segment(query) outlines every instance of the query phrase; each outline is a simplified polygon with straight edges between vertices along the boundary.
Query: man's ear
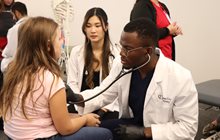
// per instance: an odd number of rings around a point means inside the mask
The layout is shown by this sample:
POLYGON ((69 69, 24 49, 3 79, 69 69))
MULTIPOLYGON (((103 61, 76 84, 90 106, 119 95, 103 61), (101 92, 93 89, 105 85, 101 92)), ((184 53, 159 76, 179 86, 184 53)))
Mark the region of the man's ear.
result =
POLYGON ((153 51, 153 48, 151 47, 146 47, 146 54, 147 54, 151 55, 153 51))
POLYGON ((17 19, 18 21, 21 16, 21 13, 18 11, 16 9, 14 13, 16 18, 19 18, 17 19))

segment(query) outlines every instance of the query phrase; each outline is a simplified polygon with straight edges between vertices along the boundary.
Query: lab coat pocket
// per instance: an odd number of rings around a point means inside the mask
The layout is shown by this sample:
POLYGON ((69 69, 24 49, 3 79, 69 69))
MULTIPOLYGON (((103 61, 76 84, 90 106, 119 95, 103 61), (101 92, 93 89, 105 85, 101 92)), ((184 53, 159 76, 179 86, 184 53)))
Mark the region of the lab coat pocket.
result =
POLYGON ((169 119, 173 117, 171 117, 172 115, 173 101, 172 97, 167 96, 167 94, 160 94, 163 92, 159 92, 155 91, 155 92, 152 96, 150 103, 153 107, 152 113, 153 112, 154 112, 153 115, 154 113, 154 118, 157 123, 164 123, 170 121, 169 119))

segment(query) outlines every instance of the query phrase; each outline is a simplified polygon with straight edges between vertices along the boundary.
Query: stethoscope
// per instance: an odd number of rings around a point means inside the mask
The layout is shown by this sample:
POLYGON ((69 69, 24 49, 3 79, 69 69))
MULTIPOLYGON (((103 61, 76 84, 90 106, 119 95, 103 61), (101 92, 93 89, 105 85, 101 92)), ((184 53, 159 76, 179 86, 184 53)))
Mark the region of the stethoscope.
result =
POLYGON ((149 63, 151 59, 151 56, 148 54, 147 53, 148 59, 146 62, 139 66, 131 69, 127 69, 123 67, 122 66, 122 70, 120 72, 112 82, 104 89, 98 93, 91 97, 87 99, 81 101, 75 102, 70 101, 67 103, 72 104, 78 104, 86 102, 93 99, 94 98, 98 96, 104 92, 109 88, 117 81, 122 77, 125 75, 126 75, 135 71, 143 67, 149 63))

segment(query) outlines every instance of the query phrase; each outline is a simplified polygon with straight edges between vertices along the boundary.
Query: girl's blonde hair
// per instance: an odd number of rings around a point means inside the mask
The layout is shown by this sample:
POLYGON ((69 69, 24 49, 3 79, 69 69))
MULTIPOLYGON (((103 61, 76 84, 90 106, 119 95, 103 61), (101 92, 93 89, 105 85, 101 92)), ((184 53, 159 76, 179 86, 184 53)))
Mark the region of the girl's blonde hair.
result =
MULTIPOLYGON (((28 19, 24 24, 20 25, 18 32, 18 42, 17 51, 15 57, 8 67, 7 71, 4 76, 3 87, 0 94, 0 111, 5 118, 8 111, 12 112, 12 104, 16 94, 18 94, 18 97, 21 97, 21 105, 23 114, 27 118, 25 110, 25 102, 28 96, 32 97, 34 84, 35 84, 33 79, 39 78, 37 74, 40 70, 44 72, 44 71, 48 70, 54 74, 54 79, 61 76, 60 68, 55 57, 55 53, 54 48, 52 43, 56 36, 56 32, 59 25, 53 20, 48 18, 42 17, 34 17, 28 19), (19 84, 20 89, 17 88, 19 84)), ((38 98, 42 96, 43 92, 38 98)), ((45 79, 45 77, 42 78, 45 79)), ((42 87, 42 82, 41 85, 42 87)))

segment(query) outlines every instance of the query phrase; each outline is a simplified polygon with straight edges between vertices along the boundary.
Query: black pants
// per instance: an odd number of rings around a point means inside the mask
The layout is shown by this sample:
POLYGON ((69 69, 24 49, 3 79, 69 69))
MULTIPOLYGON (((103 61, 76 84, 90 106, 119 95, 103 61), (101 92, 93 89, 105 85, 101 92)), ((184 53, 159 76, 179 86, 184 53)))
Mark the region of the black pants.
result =
MULTIPOLYGON (((2 89, 3 81, 3 74, 0 69, 0 91, 2 89)), ((0 119, 0 130, 3 130, 3 121, 1 116, 0 119)), ((0 61, 0 68, 1 66, 1 59, 0 61)))
MULTIPOLYGON (((3 81, 3 74, 0 69, 0 91, 2 89, 3 81)), ((0 67, 1 69, 1 64, 2 60, 0 60, 0 67)))
POLYGON ((103 110, 102 112, 100 108, 99 110, 94 111, 93 113, 97 114, 101 117, 100 118, 101 121, 114 119, 118 119, 119 114, 120 113, 116 111, 112 112, 110 111, 103 113, 102 114, 103 110))
POLYGON ((66 108, 68 108, 68 112, 71 113, 78 113, 76 109, 74 108, 76 107, 72 104, 71 104, 66 108))
POLYGON ((0 130, 4 131, 3 130, 3 121, 1 116, 0 118, 0 130))

